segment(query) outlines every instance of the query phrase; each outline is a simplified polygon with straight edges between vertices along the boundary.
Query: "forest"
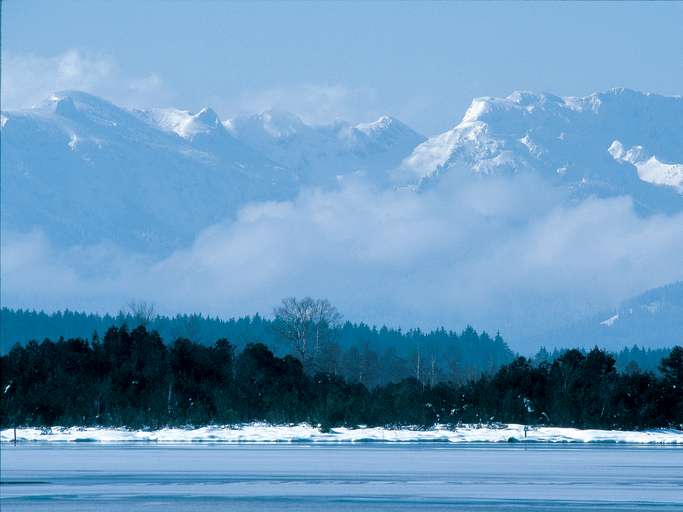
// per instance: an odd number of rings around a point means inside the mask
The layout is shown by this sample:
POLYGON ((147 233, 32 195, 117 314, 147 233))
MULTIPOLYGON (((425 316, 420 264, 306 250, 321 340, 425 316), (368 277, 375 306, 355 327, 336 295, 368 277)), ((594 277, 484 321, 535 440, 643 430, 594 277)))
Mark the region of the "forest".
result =
MULTIPOLYGON (((327 370, 353 382, 359 377, 366 386, 391 383, 415 375, 418 365, 422 375, 429 375, 433 381, 465 380, 496 371, 504 364, 510 363, 516 355, 499 334, 493 336, 467 328, 460 332, 448 331, 443 328, 425 332, 419 329, 402 330, 385 326, 377 327, 344 321, 337 317, 329 319, 323 353, 318 353, 315 357, 327 359, 327 370)), ((7 353, 14 344, 37 340, 67 338, 90 338, 96 333, 103 334, 111 327, 144 325, 148 330, 157 331, 165 341, 186 338, 207 346, 222 338, 228 339, 235 348, 241 350, 249 343, 263 343, 278 356, 296 355, 294 346, 276 328, 276 319, 256 315, 225 319, 195 314, 184 314, 171 317, 155 314, 153 306, 143 303, 131 303, 116 315, 86 313, 67 310, 49 313, 40 311, 0 308, 0 354, 7 353)), ((643 370, 659 374, 659 363, 670 351, 673 340, 662 340, 661 348, 626 347, 614 354, 617 370, 622 371, 643 370)), ((565 352, 566 348, 541 349, 531 358, 534 363, 551 362, 565 352)), ((590 346, 590 340, 576 339, 576 346, 590 346)), ((310 304, 325 304, 324 300, 310 300, 310 304)))
MULTIPOLYGON (((361 357, 351 373, 326 364, 324 345, 328 345, 324 329, 327 323, 301 323, 287 318, 282 310, 276 318, 280 335, 294 346, 293 353, 279 357, 264 343, 247 343, 241 350, 225 337, 207 345, 180 336, 167 345, 158 332, 141 325, 131 330, 127 326, 111 327, 100 337, 34 341, 16 345, 0 359, 0 423, 4 426, 99 425, 155 428, 170 425, 223 424, 256 421, 279 423, 310 422, 324 429, 342 425, 423 426, 464 423, 516 423, 601 428, 682 427, 683 418, 683 347, 675 346, 660 362, 658 375, 633 367, 619 373, 614 356, 597 348, 590 351, 566 350, 552 360, 538 362, 518 356, 493 371, 457 376, 464 369, 453 366, 452 378, 436 379, 430 359, 424 366, 419 359, 406 376, 396 380, 371 377, 361 357)), ((374 371, 391 371, 390 361, 385 360, 374 371)))
POLYGON ((342 322, 338 312, 327 300, 300 299, 286 299, 271 319, 257 315, 225 320, 194 315, 180 315, 170 318, 154 314, 152 305, 140 303, 131 305, 126 312, 111 317, 66 311, 50 314, 32 311, 1 309, 0 324, 4 353, 16 343, 24 344, 30 340, 69 338, 92 338, 94 333, 103 334, 111 327, 144 325, 149 331, 156 331, 168 343, 182 337, 207 346, 224 337, 239 351, 251 343, 263 343, 277 356, 292 355, 317 370, 342 376, 351 382, 358 381, 369 387, 394 382, 418 374, 432 382, 458 378, 467 379, 492 372, 513 360, 515 355, 499 334, 492 336, 469 327, 458 333, 441 329, 426 332, 416 329, 406 331, 385 327, 377 328, 361 323, 342 322), (293 334, 282 328, 287 325, 293 326, 293 334), (306 347, 305 337, 316 338, 306 347), (302 339, 295 339, 297 328, 302 339))

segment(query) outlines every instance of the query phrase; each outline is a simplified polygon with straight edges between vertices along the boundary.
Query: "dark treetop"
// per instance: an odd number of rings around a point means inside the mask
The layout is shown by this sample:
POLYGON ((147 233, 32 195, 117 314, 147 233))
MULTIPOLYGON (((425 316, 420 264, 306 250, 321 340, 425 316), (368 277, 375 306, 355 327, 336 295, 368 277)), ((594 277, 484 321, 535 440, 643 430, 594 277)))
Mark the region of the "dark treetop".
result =
MULTIPOLYGON (((1 358, 0 421, 4 425, 123 425, 132 427, 241 422, 260 420, 277 423, 308 422, 326 427, 341 425, 431 425, 435 423, 509 422, 607 428, 635 428, 680 426, 683 422, 683 347, 676 347, 661 361, 658 375, 632 367, 626 372, 617 372, 613 356, 596 348, 587 353, 568 349, 551 361, 533 362, 520 356, 495 371, 472 373, 454 361, 449 375, 437 375, 436 362, 428 353, 417 352, 415 360, 403 359, 391 351, 380 356, 359 350, 344 363, 345 371, 328 365, 339 358, 305 359, 287 355, 279 358, 263 343, 247 343, 241 351, 224 338, 208 346, 180 337, 168 346, 157 332, 140 326, 131 331, 126 326, 109 328, 103 337, 62 339, 16 345, 1 358), (372 377, 373 372, 395 372, 397 379, 372 377), (407 376, 391 367, 407 363, 411 363, 407 376)), ((482 336, 466 330, 463 334, 477 340, 470 350, 476 350, 482 336)))

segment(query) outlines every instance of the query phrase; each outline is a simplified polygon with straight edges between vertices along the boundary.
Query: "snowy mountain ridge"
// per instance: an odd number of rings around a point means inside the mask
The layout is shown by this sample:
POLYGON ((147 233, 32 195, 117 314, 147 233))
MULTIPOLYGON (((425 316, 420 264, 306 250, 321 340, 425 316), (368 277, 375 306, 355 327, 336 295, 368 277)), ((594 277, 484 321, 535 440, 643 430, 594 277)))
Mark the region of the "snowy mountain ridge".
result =
POLYGON ((2 233, 26 233, 40 226, 57 245, 88 244, 110 241, 129 249, 157 252, 166 252, 191 241, 199 230, 232 214, 238 206, 249 200, 269 200, 288 197, 295 192, 295 181, 284 169, 233 138, 219 125, 219 141, 205 139, 208 114, 204 112, 182 124, 188 139, 153 126, 148 118, 135 111, 128 111, 89 94, 75 91, 68 91, 54 95, 37 108, 15 112, 4 112, 6 120, 2 128, 2 233))
POLYGON ((629 163, 635 166, 641 180, 652 184, 673 187, 683 194, 683 164, 669 164, 661 162, 657 159, 656 155, 649 154, 642 146, 638 145, 626 150, 623 145, 619 140, 615 140, 608 149, 609 152, 616 161, 620 162, 629 163))
POLYGON ((152 125, 168 133, 173 133, 191 142, 200 137, 231 137, 258 152, 269 159, 289 168, 303 183, 310 185, 329 185, 344 175, 354 172, 374 177, 384 185, 389 181, 388 171, 400 163, 401 159, 409 154, 415 146, 426 139, 395 118, 384 116, 373 122, 353 125, 344 121, 338 121, 325 125, 309 125, 293 113, 273 109, 249 116, 239 116, 222 122, 211 108, 205 107, 196 113, 170 108, 135 111, 152 125))
POLYGON ((583 97, 561 97, 549 94, 516 92, 505 98, 484 97, 475 99, 455 128, 427 139, 394 117, 384 116, 373 122, 354 125, 343 121, 311 126, 292 113, 275 110, 223 120, 208 106, 197 112, 175 109, 127 110, 89 94, 76 91, 58 92, 34 109, 2 112, 2 228, 21 233, 40 225, 60 243, 91 242, 106 239, 145 250, 158 244, 167 248, 190 241, 201 228, 234 214, 246 202, 291 198, 303 187, 334 187, 347 176, 363 176, 383 189, 403 185, 419 189, 451 173, 479 176, 536 172, 552 183, 569 188, 578 197, 629 195, 643 212, 667 212, 683 210, 683 99, 616 89, 583 97))
POLYGON ((199 134, 208 134, 217 131, 221 131, 223 126, 217 114, 210 108, 204 107, 198 112, 194 114, 186 110, 170 109, 154 109, 143 111, 138 111, 143 117, 147 117, 151 123, 165 131, 172 132, 185 139, 190 139, 199 134))
POLYGON ((543 93, 516 92, 505 98, 483 97, 473 100, 461 121, 453 128, 422 143, 403 161, 400 169, 404 179, 414 179, 424 183, 433 181, 450 172, 469 171, 482 176, 530 171, 539 173, 549 180, 570 187, 580 195, 631 195, 652 207, 657 203, 676 208, 683 190, 683 98, 676 96, 669 97, 623 89, 613 89, 603 93, 596 93, 583 97, 561 97, 543 93))
POLYGON ((8 233, 24 233, 40 226, 59 245, 112 241, 126 248, 163 253, 190 242, 201 229, 229 217, 249 201, 280 200, 293 197, 301 186, 331 185, 340 176, 357 170, 380 173, 397 164, 423 139, 398 121, 385 119, 357 128, 343 122, 317 128, 305 124, 293 114, 269 112, 251 119, 222 122, 213 110, 205 107, 196 113, 175 109, 126 110, 96 96, 78 91, 57 92, 33 109, 2 112, 2 230, 8 233), (277 150, 283 143, 285 151, 277 150))
POLYGON ((327 185, 332 184, 340 177, 351 173, 364 175, 384 186, 391 184, 389 171, 398 165, 415 147, 426 138, 393 117, 383 116, 373 122, 354 125, 341 121, 317 126, 305 124, 297 115, 276 110, 269 110, 259 114, 236 117, 225 122, 225 126, 234 137, 272 159, 295 170, 304 177, 306 182, 327 185))

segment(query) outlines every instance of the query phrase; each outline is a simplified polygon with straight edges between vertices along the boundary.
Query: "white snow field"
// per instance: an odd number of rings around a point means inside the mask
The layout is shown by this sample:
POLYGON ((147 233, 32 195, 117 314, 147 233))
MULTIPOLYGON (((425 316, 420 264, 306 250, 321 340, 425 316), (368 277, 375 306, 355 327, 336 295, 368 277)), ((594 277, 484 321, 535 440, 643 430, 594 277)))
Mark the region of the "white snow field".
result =
MULTIPOLYGON (((130 430, 123 428, 74 427, 28 428, 16 428, 16 442, 86 442, 109 443, 149 442, 170 443, 189 443, 196 442, 219 443, 352 443, 370 442, 401 443, 436 442, 451 443, 493 443, 521 441, 547 443, 614 443, 683 445, 683 431, 672 429, 659 429, 640 431, 599 430, 553 427, 528 427, 525 435, 525 425, 515 424, 496 426, 464 425, 451 428, 441 425, 430 429, 404 428, 392 429, 379 427, 369 428, 336 428, 324 433, 317 427, 306 424, 288 425, 272 425, 260 423, 232 426, 211 426, 196 428, 165 428, 157 430, 130 430)), ((14 442, 14 429, 3 429, 0 435, 1 442, 14 442)))

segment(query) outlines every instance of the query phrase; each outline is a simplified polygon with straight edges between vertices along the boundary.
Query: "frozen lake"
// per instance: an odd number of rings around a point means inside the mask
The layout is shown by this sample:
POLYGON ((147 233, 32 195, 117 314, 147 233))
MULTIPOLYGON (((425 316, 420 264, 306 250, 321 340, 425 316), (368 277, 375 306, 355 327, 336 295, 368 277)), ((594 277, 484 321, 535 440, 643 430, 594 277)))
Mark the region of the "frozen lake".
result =
POLYGON ((490 444, 457 445, 438 443, 320 445, 303 443, 266 445, 242 444, 169 444, 21 443, 16 446, 1 444, 2 479, 0 504, 3 511, 114 511, 147 510, 151 511, 210 510, 250 511, 275 510, 320 511, 412 510, 425 511, 451 510, 468 511, 683 511, 683 447, 669 446, 604 445, 490 444))

